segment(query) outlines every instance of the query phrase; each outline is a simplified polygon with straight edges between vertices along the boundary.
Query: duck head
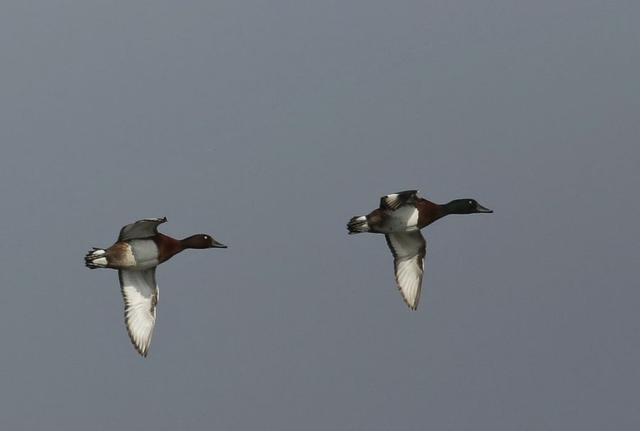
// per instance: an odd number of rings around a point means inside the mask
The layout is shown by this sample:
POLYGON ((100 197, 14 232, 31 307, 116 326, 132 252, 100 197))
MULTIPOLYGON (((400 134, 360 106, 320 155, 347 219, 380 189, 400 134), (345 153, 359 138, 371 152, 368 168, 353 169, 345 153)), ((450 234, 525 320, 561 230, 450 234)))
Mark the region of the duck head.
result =
POLYGON ((183 248, 199 249, 216 248, 227 248, 227 246, 215 240, 212 236, 205 234, 197 234, 184 239, 181 241, 183 248))
POLYGON ((474 199, 458 199, 450 202, 442 206, 446 214, 462 214, 485 213, 493 213, 493 211, 481 205, 474 199))

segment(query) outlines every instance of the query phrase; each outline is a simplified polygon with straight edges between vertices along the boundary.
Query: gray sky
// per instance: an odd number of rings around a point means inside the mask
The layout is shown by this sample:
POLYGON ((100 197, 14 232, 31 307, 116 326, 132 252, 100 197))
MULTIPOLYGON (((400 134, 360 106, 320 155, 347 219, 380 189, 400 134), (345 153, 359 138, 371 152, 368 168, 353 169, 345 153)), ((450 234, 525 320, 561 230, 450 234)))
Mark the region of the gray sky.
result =
POLYGON ((0 426, 12 430, 214 429, 223 430, 639 430, 640 316, 638 315, 640 114, 638 1, 336 1, 5 1, 0 9, 0 194, 3 202, 0 255, 4 299, 0 303, 0 426), (149 359, 138 358, 126 335, 116 271, 85 269, 82 257, 90 246, 110 246, 121 226, 141 217, 168 216, 162 232, 178 237, 206 231, 231 247, 227 250, 187 251, 159 268, 159 317, 149 359), (347 236, 344 226, 349 217, 373 210, 382 194, 410 188, 437 202, 468 196, 497 211, 491 216, 453 216, 425 229, 428 247, 422 302, 417 313, 408 311, 394 285, 391 256, 380 235, 347 236))

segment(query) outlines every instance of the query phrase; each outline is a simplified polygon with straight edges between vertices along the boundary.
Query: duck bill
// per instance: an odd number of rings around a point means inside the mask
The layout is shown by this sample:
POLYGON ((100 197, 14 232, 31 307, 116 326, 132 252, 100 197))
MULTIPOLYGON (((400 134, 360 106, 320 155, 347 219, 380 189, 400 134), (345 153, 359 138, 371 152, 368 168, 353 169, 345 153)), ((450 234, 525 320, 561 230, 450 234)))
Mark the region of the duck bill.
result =
POLYGON ((476 208, 476 212, 479 213, 493 213, 493 210, 487 208, 479 204, 478 204, 476 208))
POLYGON ((211 246, 211 248, 228 248, 228 246, 224 244, 218 242, 214 240, 211 246))

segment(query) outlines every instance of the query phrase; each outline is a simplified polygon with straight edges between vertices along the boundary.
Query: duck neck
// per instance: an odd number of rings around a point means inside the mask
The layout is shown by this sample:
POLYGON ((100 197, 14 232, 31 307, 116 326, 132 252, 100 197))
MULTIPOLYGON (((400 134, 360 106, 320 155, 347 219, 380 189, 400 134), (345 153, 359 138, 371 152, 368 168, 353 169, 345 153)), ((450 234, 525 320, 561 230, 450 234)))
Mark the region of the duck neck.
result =
POLYGON ((418 226, 422 228, 432 223, 448 214, 443 210, 443 205, 439 205, 425 199, 421 199, 416 203, 416 207, 419 212, 418 226))
POLYGON ((445 204, 440 205, 445 215, 454 214, 469 214, 468 207, 464 206, 465 201, 461 199, 459 200, 454 200, 445 204))
POLYGON ((159 253, 159 259, 160 263, 161 263, 169 259, 183 250, 182 242, 171 237, 158 233, 154 239, 158 248, 159 253))
POLYGON ((197 235, 195 235, 179 240, 180 246, 181 244, 182 249, 199 249, 203 248, 201 240, 199 239, 197 235))
POLYGON ((445 215, 455 214, 456 210, 455 205, 452 205, 453 201, 448 203, 439 205, 442 213, 442 217, 447 216, 445 215))

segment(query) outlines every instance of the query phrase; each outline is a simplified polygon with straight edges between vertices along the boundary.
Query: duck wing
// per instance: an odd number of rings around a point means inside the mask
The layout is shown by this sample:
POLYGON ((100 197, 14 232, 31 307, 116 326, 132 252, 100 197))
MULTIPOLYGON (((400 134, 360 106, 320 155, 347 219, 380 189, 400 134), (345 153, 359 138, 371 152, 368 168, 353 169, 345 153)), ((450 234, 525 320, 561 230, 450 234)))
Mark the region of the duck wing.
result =
POLYGON ((404 205, 414 203, 416 203, 418 190, 408 190, 387 195, 380 198, 380 209, 387 209, 393 211, 399 208, 404 205))
POLYGON ((398 232, 385 235, 387 243, 394 257, 394 265, 396 282, 399 289, 405 302, 412 310, 416 310, 419 302, 423 275, 423 265, 426 252, 426 242, 420 231, 411 231, 409 232, 398 232))
POLYGON ((139 239, 148 238, 154 236, 158 233, 157 229, 159 225, 167 221, 166 216, 161 218, 151 218, 143 219, 127 225, 122 228, 119 234, 118 241, 124 241, 134 239, 139 239))
POLYGON ((158 300, 158 290, 155 278, 155 267, 145 270, 119 270, 119 277, 124 303, 124 314, 127 331, 132 342, 138 353, 145 357, 147 356, 151 341, 156 319, 156 308, 158 300))

